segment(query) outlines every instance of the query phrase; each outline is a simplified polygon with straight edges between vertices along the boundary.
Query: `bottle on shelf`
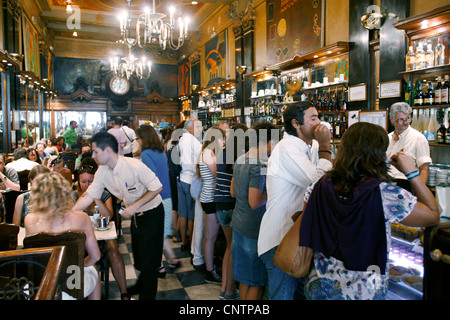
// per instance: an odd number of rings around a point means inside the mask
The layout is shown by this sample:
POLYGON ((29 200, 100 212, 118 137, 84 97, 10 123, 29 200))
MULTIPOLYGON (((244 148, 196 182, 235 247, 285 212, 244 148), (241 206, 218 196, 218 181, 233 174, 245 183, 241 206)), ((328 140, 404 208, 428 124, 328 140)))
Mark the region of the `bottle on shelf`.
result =
POLYGON ((320 93, 319 94, 317 90, 316 91, 316 99, 315 104, 316 102, 316 108, 318 111, 322 111, 322 99, 320 93))
POLYGON ((449 80, 449 75, 445 75, 444 79, 445 79, 443 86, 442 84, 441 93, 441 104, 449 104, 449 91, 450 87, 449 80))
POLYGON ((409 50, 406 56, 406 71, 410 71, 414 70, 415 66, 415 54, 413 48, 413 46, 409 46, 409 50))
POLYGON ((419 114, 418 118, 419 116, 418 124, 416 130, 417 130, 422 133, 424 132, 425 121, 425 110, 421 109, 418 110, 419 114))
POLYGON ((424 104, 427 105, 433 105, 435 102, 435 94, 433 89, 433 85, 431 81, 429 81, 428 86, 428 90, 424 97, 424 104))
POLYGON ((412 120, 411 127, 419 131, 421 130, 419 130, 418 119, 419 119, 418 116, 418 111, 420 110, 414 109, 413 112, 413 116, 412 120))
POLYGON ((344 88, 343 88, 342 92, 340 106, 341 104, 341 111, 345 112, 346 110, 347 112, 347 108, 348 98, 347 100, 348 94, 348 90, 344 88))
POLYGON ((339 114, 336 121, 335 120, 334 129, 334 134, 335 138, 340 139, 342 136, 342 126, 340 116, 339 114))
POLYGON ((436 132, 439 128, 439 125, 437 119, 436 109, 430 109, 430 116, 429 123, 427 129, 428 133, 427 136, 427 140, 430 142, 435 142, 436 138, 436 132))
POLYGON ((423 43, 421 42, 419 42, 415 55, 415 65, 414 69, 416 70, 423 69, 425 65, 425 53, 423 49, 423 43))
POLYGON ((422 85, 420 81, 417 81, 416 84, 416 90, 414 98, 414 105, 417 106, 423 106, 424 104, 424 99, 422 89, 422 85))
POLYGON ((440 104, 442 103, 441 96, 442 83, 441 76, 438 76, 436 85, 435 90, 435 104, 440 104))
POLYGON ((435 66, 439 66, 444 65, 445 57, 445 48, 442 44, 441 42, 441 38, 439 38, 438 41, 438 43, 435 48, 435 66))
POLYGON ((409 104, 411 107, 411 99, 412 101, 411 92, 412 94, 411 89, 412 91, 411 85, 411 81, 408 81, 407 88, 406 86, 405 93, 405 102, 409 104))
POLYGON ((445 122, 444 124, 445 117, 443 117, 441 124, 441 125, 437 131, 436 134, 436 142, 439 144, 445 144, 445 139, 446 131, 445 122))
POLYGON ((425 54, 425 68, 429 68, 434 66, 435 61, 434 56, 434 52, 432 49, 432 45, 430 42, 427 46, 425 54))
POLYGON ((450 126, 449 126, 446 131, 445 136, 445 144, 450 144, 450 126))

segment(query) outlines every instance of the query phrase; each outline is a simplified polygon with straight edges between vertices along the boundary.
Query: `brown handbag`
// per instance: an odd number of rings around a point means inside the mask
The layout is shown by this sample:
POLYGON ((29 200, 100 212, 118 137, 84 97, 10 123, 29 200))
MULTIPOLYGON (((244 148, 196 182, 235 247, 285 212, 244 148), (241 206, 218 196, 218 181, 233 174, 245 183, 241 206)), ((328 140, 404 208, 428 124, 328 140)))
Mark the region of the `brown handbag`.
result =
POLYGON ((303 214, 300 214, 298 218, 296 219, 294 224, 285 235, 277 249, 273 259, 274 265, 284 272, 296 278, 300 278, 305 276, 309 273, 311 261, 313 256, 313 251, 310 247, 299 246, 300 236, 300 227, 303 214))

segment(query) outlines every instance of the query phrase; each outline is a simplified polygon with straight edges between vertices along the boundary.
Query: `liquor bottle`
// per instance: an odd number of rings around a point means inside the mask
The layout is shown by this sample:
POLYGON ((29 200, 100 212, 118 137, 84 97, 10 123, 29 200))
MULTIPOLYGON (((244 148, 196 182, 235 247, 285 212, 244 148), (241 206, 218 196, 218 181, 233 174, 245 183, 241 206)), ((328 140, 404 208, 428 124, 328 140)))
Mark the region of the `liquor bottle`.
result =
POLYGON ((428 131, 427 140, 430 142, 435 142, 436 138, 436 131, 438 131, 439 127, 439 125, 437 121, 437 118, 436 109, 430 109, 430 118, 427 131, 428 131))
POLYGON ((411 81, 408 81, 408 82, 405 92, 405 102, 409 104, 411 107, 411 99, 412 101, 411 92, 412 94, 411 89, 411 81))
POLYGON ((423 49, 423 44, 420 42, 418 45, 415 55, 415 70, 423 69, 425 65, 425 53, 423 49))
POLYGON ((412 120, 411 127, 419 131, 421 131, 417 128, 419 128, 418 123, 418 111, 417 109, 413 109, 413 116, 412 120))
POLYGON ((450 86, 449 81, 449 75, 445 75, 445 81, 441 89, 441 104, 449 104, 449 90, 450 86))
POLYGON ((331 126, 330 130, 331 134, 331 137, 332 139, 335 138, 334 131, 334 123, 333 116, 330 116, 328 120, 328 122, 329 122, 331 126))
POLYGON ((322 99, 320 95, 316 89, 316 108, 318 111, 322 111, 322 99))
POLYGON ((435 96, 433 88, 433 85, 431 81, 429 81, 428 86, 428 90, 424 97, 424 104, 427 105, 433 105, 435 101, 435 96))
POLYGON ((341 137, 344 134, 347 128, 347 119, 345 115, 343 115, 341 123, 341 137))
POLYGON ((347 106, 348 98, 347 100, 348 90, 344 88, 343 87, 343 91, 341 97, 341 104, 340 102, 341 107, 341 111, 345 111, 347 110, 347 106))
POLYGON ((445 48, 442 44, 441 42, 441 38, 439 38, 438 41, 438 43, 435 49, 435 66, 439 66, 444 65, 445 57, 445 48))
POLYGON ((342 126, 340 116, 339 114, 338 117, 336 121, 335 122, 335 126, 334 124, 335 129, 334 130, 334 134, 335 138, 340 139, 342 136, 342 126))
POLYGON ((434 66, 434 52, 432 49, 432 44, 430 43, 428 44, 427 45, 427 49, 425 53, 425 68, 435 67, 434 66))
POLYGON ((442 103, 441 96, 442 83, 441 76, 438 76, 437 83, 435 89, 435 104, 440 104, 442 103))
POLYGON ((413 46, 409 46, 409 50, 406 56, 406 71, 410 71, 414 70, 415 64, 415 54, 413 48, 413 46))
POLYGON ((339 111, 340 109, 339 101, 338 96, 338 88, 336 87, 334 92, 333 95, 333 99, 334 109, 335 111, 339 111))
POLYGON ((425 110, 421 109, 419 109, 419 117, 417 129, 419 132, 423 133, 425 129, 424 130, 426 120, 425 115, 425 110))
POLYGON ((439 144, 445 144, 445 140, 446 130, 444 123, 444 118, 440 127, 437 131, 436 134, 436 142, 439 144))
POLYGON ((424 102, 424 99, 422 89, 422 85, 420 81, 417 81, 416 84, 416 92, 414 98, 414 105, 417 106, 423 106, 424 102))

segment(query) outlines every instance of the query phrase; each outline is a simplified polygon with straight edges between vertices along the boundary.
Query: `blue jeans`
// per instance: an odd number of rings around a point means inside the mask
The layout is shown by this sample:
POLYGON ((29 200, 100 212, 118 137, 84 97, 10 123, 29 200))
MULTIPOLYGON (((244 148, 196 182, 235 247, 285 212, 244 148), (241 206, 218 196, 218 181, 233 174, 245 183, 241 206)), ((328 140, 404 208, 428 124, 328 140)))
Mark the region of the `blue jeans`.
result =
POLYGON ((278 247, 278 245, 260 256, 261 260, 265 263, 268 274, 268 294, 270 300, 299 300, 304 299, 302 292, 303 290, 303 283, 302 279, 298 279, 291 276, 285 273, 274 265, 273 258, 278 247))

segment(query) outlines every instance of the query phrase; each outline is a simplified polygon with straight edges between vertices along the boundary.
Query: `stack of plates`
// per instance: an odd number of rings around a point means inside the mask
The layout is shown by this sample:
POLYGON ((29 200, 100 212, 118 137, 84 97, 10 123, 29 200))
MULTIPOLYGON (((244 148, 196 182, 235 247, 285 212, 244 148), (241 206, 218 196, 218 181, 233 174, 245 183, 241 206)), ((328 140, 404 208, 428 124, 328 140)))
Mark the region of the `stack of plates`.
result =
POLYGON ((448 178, 448 171, 445 169, 438 169, 436 172, 436 185, 445 184, 447 184, 448 178))
POLYGON ((427 183, 428 186, 436 186, 436 174, 438 170, 436 167, 430 167, 430 170, 427 183))

